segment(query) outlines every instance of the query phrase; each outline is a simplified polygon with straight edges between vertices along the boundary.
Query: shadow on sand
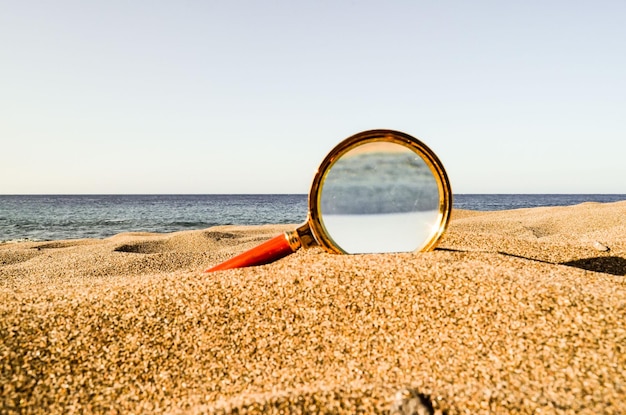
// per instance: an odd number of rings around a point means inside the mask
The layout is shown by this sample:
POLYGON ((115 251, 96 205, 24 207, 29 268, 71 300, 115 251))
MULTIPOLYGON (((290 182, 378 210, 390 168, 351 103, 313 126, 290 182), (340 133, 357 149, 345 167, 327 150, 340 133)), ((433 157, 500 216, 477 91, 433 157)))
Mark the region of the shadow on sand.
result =
MULTIPOLYGON (((626 259, 618 256, 606 256, 586 258, 571 261, 556 263, 509 253, 501 251, 497 251, 498 254, 548 264, 569 266, 589 271, 604 273, 617 276, 626 276, 626 259)), ((473 252, 494 253, 487 251, 467 251, 448 248, 436 248, 436 250, 455 252, 464 252, 466 253, 473 252)))
POLYGON ((585 258, 583 259, 561 263, 561 265, 570 266, 596 272, 600 272, 618 276, 626 276, 626 259, 615 256, 603 256, 601 257, 585 258))

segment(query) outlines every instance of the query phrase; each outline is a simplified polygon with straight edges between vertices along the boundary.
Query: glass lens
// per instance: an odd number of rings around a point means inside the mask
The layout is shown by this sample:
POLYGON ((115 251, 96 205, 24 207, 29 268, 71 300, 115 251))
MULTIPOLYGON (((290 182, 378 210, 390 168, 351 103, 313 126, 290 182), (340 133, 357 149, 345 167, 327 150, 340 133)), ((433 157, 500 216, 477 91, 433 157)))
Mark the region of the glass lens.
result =
POLYGON ((350 149, 334 162, 321 183, 320 202, 321 223, 327 235, 345 252, 351 254, 361 253, 406 252, 419 250, 437 232, 439 224, 439 190, 435 176, 420 155, 401 144, 384 142, 369 142, 350 149))

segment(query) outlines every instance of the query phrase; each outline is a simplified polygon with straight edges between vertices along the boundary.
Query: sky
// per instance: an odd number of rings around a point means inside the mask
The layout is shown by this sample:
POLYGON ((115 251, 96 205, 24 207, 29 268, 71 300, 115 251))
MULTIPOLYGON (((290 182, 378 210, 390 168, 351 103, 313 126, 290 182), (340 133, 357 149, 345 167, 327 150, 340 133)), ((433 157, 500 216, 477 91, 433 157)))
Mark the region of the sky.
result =
POLYGON ((381 128, 399 130, 419 138, 438 155, 446 169, 454 193, 626 193, 626 2, 622 0, 437 1, 299 0, 230 1, 156 0, 59 1, 0 0, 0 194, 66 194, 307 193, 318 164, 337 143, 360 131, 381 128))

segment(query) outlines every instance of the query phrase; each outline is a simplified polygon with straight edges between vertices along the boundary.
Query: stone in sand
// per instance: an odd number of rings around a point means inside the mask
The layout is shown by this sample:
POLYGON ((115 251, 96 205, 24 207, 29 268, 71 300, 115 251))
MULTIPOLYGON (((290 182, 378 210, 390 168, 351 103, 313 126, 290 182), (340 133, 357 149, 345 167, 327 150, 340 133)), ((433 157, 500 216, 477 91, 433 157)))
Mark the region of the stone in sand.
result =
POLYGON ((390 408, 390 415, 434 415, 434 409, 430 400, 426 395, 420 393, 414 389, 400 389, 396 394, 390 408))

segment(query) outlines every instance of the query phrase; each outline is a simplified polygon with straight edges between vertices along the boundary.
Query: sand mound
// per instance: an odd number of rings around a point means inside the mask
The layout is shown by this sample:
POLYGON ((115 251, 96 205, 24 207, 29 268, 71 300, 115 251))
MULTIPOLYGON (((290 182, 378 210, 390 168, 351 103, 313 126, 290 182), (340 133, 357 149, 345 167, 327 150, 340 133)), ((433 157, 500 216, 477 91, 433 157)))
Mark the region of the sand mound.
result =
POLYGON ((270 265, 205 274, 201 271, 292 226, 223 227, 169 234, 122 234, 103 240, 32 242, 0 245, 0 413, 85 413, 388 413, 397 391, 406 389, 420 394, 438 413, 626 413, 626 202, 495 212, 457 211, 438 251, 416 254, 330 255, 318 249, 305 250, 270 265))

